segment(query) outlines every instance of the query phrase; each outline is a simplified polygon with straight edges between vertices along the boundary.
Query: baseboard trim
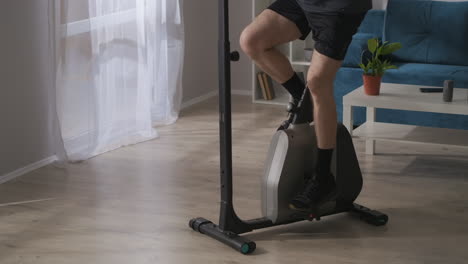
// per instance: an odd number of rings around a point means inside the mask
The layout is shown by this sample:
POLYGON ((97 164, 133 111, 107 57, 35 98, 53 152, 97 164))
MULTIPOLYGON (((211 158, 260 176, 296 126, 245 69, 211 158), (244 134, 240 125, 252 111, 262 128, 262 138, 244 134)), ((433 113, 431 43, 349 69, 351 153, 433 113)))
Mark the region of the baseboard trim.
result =
POLYGON ((250 96, 252 95, 252 91, 248 90, 233 90, 232 89, 231 94, 236 95, 250 96))
POLYGON ((215 90, 213 91, 211 91, 205 94, 194 98, 182 103, 181 108, 182 109, 184 109, 199 103, 209 99, 217 95, 219 91, 215 90))
POLYGON ((36 162, 14 171, 5 175, 0 176, 0 184, 2 184, 12 180, 25 174, 45 166, 50 164, 57 160, 57 158, 55 155, 36 162))
MULTIPOLYGON (((184 109, 194 105, 202 102, 218 95, 218 90, 213 90, 215 91, 211 91, 205 94, 194 98, 182 103, 181 108, 182 109, 184 109)), ((232 95, 236 95, 249 96, 252 94, 251 91, 247 90, 232 90, 231 93, 232 95)))

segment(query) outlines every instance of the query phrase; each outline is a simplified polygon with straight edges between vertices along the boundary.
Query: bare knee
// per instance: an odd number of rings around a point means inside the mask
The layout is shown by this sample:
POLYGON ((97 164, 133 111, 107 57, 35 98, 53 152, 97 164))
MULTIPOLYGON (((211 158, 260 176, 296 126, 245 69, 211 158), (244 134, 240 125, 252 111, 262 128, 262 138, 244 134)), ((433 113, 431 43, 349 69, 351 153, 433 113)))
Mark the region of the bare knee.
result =
POLYGON ((266 51, 271 48, 266 43, 259 34, 247 27, 248 28, 244 29, 240 37, 240 46, 241 48, 244 52, 246 54, 253 59, 257 58, 260 55, 266 51))
POLYGON ((329 100, 333 100, 333 78, 326 76, 318 74, 311 74, 311 76, 308 76, 307 84, 310 91, 313 96, 314 100, 317 104, 320 104, 321 102, 328 103, 329 100))

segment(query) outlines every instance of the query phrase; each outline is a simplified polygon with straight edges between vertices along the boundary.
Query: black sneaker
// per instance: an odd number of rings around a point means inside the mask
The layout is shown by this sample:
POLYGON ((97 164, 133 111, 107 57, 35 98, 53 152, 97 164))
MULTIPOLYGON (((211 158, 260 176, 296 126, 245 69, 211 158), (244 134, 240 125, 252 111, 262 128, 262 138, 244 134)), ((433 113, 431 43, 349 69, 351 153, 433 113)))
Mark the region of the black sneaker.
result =
POLYGON ((307 182, 305 187, 303 191, 294 197, 291 201, 289 205, 291 209, 298 210, 308 210, 314 205, 328 199, 332 199, 336 191, 336 186, 335 181, 333 175, 330 175, 327 182, 323 183, 319 183, 316 179, 311 179, 307 182))

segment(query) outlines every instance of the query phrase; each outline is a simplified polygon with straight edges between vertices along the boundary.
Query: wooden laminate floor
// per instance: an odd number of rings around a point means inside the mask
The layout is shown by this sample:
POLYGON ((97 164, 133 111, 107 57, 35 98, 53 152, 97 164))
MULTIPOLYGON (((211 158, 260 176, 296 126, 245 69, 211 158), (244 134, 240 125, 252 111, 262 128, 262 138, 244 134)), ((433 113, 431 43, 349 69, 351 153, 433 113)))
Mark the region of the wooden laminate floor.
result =
MULTIPOLYGON (((139 263, 267 263, 362 263, 468 263, 468 151, 461 149, 405 144, 377 142, 377 156, 365 156, 363 142, 355 142, 365 181, 364 189, 357 202, 390 214, 390 223, 385 227, 370 226, 345 214, 326 218, 319 222, 304 222, 255 232, 247 236, 257 242, 258 248, 254 255, 244 256, 217 242, 190 230, 187 225, 189 218, 201 216, 217 221, 218 215, 218 153, 217 100, 211 99, 183 112, 177 124, 159 129, 161 137, 156 140, 111 152, 82 163, 70 165, 67 171, 48 166, 0 186, 0 204, 14 204, 0 206, 0 264, 39 263, 43 264, 86 263, 134 264, 139 263)), ((235 204, 242 219, 259 217, 259 184, 268 143, 275 129, 285 115, 281 107, 249 104, 251 98, 234 96, 234 142, 235 204)))

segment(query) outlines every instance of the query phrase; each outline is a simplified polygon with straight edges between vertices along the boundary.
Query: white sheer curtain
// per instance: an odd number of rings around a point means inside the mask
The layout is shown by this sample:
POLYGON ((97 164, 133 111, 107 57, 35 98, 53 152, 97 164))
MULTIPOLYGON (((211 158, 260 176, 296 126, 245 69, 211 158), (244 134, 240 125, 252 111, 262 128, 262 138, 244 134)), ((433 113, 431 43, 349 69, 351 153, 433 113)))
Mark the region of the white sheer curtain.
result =
POLYGON ((181 102, 181 79, 184 44, 184 30, 181 12, 181 0, 56 0, 56 14, 59 27, 57 37, 57 112, 63 145, 59 147, 57 153, 64 153, 60 159, 75 161, 83 160, 120 147, 153 139, 159 136, 153 126, 172 123, 176 121, 181 102))

